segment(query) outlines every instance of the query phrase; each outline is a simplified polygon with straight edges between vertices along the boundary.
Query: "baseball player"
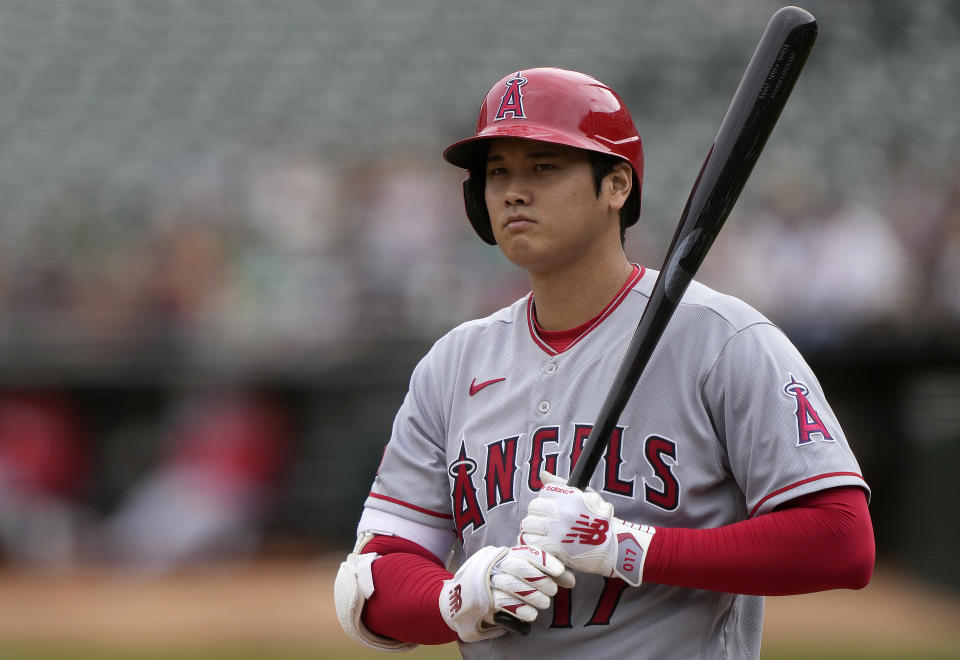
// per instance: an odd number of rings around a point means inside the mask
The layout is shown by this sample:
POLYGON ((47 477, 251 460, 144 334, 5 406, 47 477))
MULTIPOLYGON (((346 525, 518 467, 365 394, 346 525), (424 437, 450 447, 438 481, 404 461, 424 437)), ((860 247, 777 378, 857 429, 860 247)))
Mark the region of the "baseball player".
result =
POLYGON ((657 273, 629 261, 623 250, 624 231, 639 218, 643 168, 642 145, 628 110, 615 91, 590 76, 551 67, 513 72, 492 86, 481 107, 475 134, 448 147, 443 158, 470 173, 463 186, 467 215, 477 234, 530 274, 531 294, 486 318, 465 323, 439 339, 415 369, 359 523, 357 545, 339 571, 334 595, 342 626, 356 641, 388 651, 458 641, 464 658, 734 658, 759 656, 764 596, 863 587, 872 575, 874 547, 866 484, 842 430, 809 366, 782 332, 747 304, 695 282, 688 289, 621 418, 587 492, 566 486, 564 478, 575 464, 654 285, 657 273), (526 637, 494 623, 497 611, 533 623, 526 637))

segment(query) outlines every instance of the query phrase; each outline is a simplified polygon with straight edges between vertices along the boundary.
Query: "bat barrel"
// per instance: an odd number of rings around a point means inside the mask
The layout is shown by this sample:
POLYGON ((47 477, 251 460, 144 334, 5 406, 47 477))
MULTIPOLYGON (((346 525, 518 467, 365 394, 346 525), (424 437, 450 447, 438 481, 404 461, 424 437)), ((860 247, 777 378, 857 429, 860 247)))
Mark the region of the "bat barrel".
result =
MULTIPOLYGON (((739 84, 691 192, 668 253, 674 258, 685 273, 695 273, 713 242, 703 235, 675 256, 674 249, 678 241, 696 228, 723 222, 733 208, 779 117, 812 49, 818 33, 818 23, 810 13, 798 7, 788 6, 780 9, 770 19, 739 84)), ((668 291, 672 300, 680 292, 674 281, 668 291)))

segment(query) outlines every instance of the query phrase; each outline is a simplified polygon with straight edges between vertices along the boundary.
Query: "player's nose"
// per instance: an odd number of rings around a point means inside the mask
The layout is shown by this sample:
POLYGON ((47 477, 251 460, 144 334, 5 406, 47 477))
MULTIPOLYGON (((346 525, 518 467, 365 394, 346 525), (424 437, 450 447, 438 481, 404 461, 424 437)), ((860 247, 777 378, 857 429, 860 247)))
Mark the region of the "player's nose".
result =
POLYGON ((507 185, 504 189, 503 197, 505 206, 509 207, 514 206, 522 206, 529 205, 532 199, 532 194, 528 186, 524 184, 521 178, 517 177, 512 177, 507 185))

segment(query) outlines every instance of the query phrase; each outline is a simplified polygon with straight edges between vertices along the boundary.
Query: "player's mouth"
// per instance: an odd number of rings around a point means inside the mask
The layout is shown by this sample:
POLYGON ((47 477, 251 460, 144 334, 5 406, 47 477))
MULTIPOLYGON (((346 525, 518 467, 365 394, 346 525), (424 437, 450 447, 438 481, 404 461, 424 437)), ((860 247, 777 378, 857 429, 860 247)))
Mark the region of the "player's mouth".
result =
POLYGON ((524 215, 518 214, 509 216, 505 220, 502 227, 506 230, 519 230, 533 225, 535 222, 531 217, 524 215))

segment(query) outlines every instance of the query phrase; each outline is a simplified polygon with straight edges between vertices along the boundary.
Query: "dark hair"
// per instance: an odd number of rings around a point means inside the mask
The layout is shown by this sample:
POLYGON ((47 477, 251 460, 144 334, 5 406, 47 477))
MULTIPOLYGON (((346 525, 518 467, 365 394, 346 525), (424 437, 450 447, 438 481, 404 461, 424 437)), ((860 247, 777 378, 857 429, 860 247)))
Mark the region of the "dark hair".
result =
MULTIPOLYGON (((621 244, 625 243, 626 229, 637 222, 640 212, 640 191, 635 173, 632 178, 633 185, 629 197, 620 211, 620 234, 621 244)), ((588 151, 589 158, 593 171, 596 193, 599 196, 603 179, 611 172, 618 163, 630 163, 618 157, 594 151, 588 151)))

